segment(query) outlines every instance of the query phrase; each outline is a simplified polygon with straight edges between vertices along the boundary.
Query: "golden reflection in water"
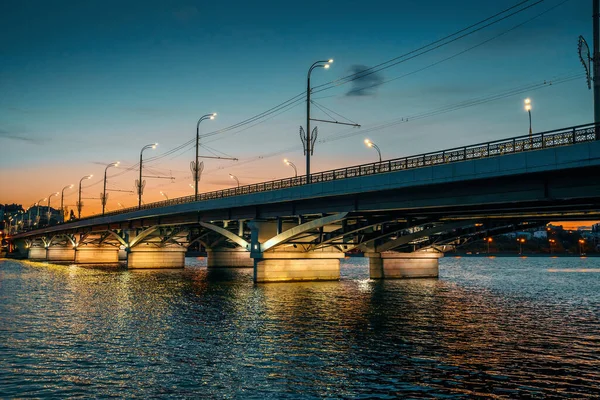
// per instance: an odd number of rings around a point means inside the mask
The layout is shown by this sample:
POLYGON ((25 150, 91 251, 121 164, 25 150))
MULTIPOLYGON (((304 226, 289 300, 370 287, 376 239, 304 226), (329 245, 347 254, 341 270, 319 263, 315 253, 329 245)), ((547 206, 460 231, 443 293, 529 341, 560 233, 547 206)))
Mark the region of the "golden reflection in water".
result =
POLYGON ((598 273, 600 272, 600 268, 586 268, 566 269, 560 269, 550 268, 552 269, 547 269, 548 272, 556 273, 557 272, 578 273, 598 273))

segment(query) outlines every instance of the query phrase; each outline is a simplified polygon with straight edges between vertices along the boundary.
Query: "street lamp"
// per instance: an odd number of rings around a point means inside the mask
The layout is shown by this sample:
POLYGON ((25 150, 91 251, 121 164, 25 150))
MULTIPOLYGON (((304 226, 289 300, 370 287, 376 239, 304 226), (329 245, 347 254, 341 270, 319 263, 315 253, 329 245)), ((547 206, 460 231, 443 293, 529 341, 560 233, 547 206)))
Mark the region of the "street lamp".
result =
POLYGON ((368 139, 365 139, 364 142, 367 146, 367 147, 374 148, 377 152, 379 156, 379 162, 381 162, 382 161, 381 152, 378 146, 374 143, 368 139))
POLYGON ((523 254, 522 253, 522 244, 526 242, 525 238, 517 238, 517 240, 519 244, 519 255, 523 254))
POLYGON ((158 145, 158 143, 152 143, 154 144, 149 144, 145 146, 141 149, 140 155, 139 170, 139 179, 136 183, 138 194, 138 208, 141 208, 142 201, 142 197, 143 189, 146 181, 142 181, 142 179, 143 151, 150 148, 155 149, 158 145))
POLYGON ((198 187, 200 171, 199 156, 199 126, 202 121, 208 119, 213 120, 217 115, 217 113, 209 113, 211 114, 206 114, 201 117, 200 118, 197 123, 196 141, 195 148, 195 160, 191 164, 191 168, 193 175, 195 185, 194 190, 195 199, 197 202, 198 196, 198 187))
POLYGON ((162 191, 160 191, 160 194, 166 198, 166 200, 169 200, 168 196, 167 195, 167 194, 162 191))
POLYGON ((311 105, 310 97, 311 91, 310 82, 310 78, 312 70, 320 67, 325 69, 329 68, 331 63, 333 63, 333 58, 328 60, 318 61, 312 64, 308 71, 307 78, 307 109, 306 138, 305 142, 306 148, 305 147, 306 161, 306 169, 307 183, 310 183, 310 158, 312 154, 313 149, 313 145, 311 137, 310 120, 310 103, 311 105))
POLYGON ((69 188, 73 188, 74 184, 70 184, 70 185, 64 187, 61 192, 61 209, 62 221, 63 223, 65 218, 64 203, 64 193, 65 189, 69 188))
POLYGON ((90 179, 94 176, 92 175, 88 175, 83 177, 82 177, 79 182, 78 199, 77 207, 78 211, 78 219, 82 218, 81 217, 81 212, 83 205, 81 201, 82 181, 86 179, 90 179))
POLYGON ((494 240, 490 237, 489 236, 486 240, 487 244, 487 252, 489 255, 490 251, 490 243, 494 240))
POLYGON ((531 110, 532 106, 531 104, 531 100, 528 98, 527 97, 524 101, 524 107, 525 111, 527 111, 529 115, 529 134, 531 140, 532 133, 532 129, 531 110))
POLYGON ((585 244, 585 240, 583 239, 578 239, 579 247, 580 256, 585 254, 584 248, 585 244))
POLYGON ((297 169, 294 163, 288 160, 289 159, 284 159, 284 163, 289 166, 290 166, 294 169, 295 173, 295 177, 297 177, 297 169))
POLYGON ((235 175, 229 174, 230 178, 235 180, 237 182, 237 186, 239 189, 240 183, 238 179, 235 175))
POLYGON ((49 195, 48 194, 47 217, 47 225, 50 226, 50 220, 51 216, 50 205, 51 197, 54 196, 58 196, 59 192, 56 192, 49 195))
POLYGON ((37 210, 36 220, 35 224, 38 224, 40 219, 39 210, 40 205, 39 205, 41 202, 46 200, 47 199, 45 196, 45 198, 38 200, 37 204, 36 202, 37 210))
POLYGON ((121 162, 117 161, 107 165, 104 172, 104 177, 103 192, 101 196, 102 210, 102 214, 103 216, 105 212, 105 208, 107 201, 106 187, 107 179, 107 172, 108 168, 113 167, 118 167, 120 163, 121 162))
POLYGON ((555 244, 556 240, 554 239, 549 239, 550 253, 551 254, 553 254, 553 245, 555 244))

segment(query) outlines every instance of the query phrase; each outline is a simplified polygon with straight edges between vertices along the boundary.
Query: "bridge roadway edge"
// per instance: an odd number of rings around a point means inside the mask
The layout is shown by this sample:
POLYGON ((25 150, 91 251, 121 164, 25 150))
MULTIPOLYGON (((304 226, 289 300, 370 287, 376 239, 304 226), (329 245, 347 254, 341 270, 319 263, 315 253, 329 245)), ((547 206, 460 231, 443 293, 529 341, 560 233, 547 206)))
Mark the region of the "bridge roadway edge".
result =
POLYGON ((174 218, 180 224, 194 224, 201 220, 217 219, 220 215, 223 219, 270 217, 285 215, 350 211, 418 210, 439 207, 441 198, 445 197, 445 207, 465 207, 471 204, 529 202, 590 196, 600 199, 600 185, 593 183, 586 185, 583 181, 600 172, 600 142, 587 142, 579 144, 500 156, 350 178, 340 180, 197 202, 167 206, 102 217, 94 217, 15 235, 14 239, 23 238, 63 231, 78 232, 139 223, 140 227, 149 224, 173 224, 174 218), (494 188, 492 184, 481 184, 486 182, 499 183, 504 186, 494 188), (474 183, 481 186, 469 192, 468 187, 474 183), (572 191, 573 181, 578 179, 577 191, 572 191), (579 176, 580 171, 584 171, 584 176, 579 176))

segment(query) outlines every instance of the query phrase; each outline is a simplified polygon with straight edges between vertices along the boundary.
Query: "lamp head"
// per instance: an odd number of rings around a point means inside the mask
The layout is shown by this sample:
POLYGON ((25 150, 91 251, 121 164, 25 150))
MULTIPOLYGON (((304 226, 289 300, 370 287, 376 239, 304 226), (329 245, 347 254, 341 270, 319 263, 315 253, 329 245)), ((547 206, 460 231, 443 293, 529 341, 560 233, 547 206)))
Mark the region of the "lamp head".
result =
POLYGON ((284 159, 284 161, 283 159, 284 163, 289 165, 289 163, 288 159, 284 159))
POLYGON ((73 188, 74 186, 74 184, 70 184, 69 188, 73 188))
POLYGON ((114 166, 117 167, 120 165, 120 161, 118 161, 114 163, 114 166))
POLYGON ((93 174, 90 175, 86 177, 88 180, 92 178, 93 176, 93 174))
POLYGON ((323 67, 323 68, 328 69, 330 66, 330 64, 325 64, 323 67))
POLYGON ((152 146, 152 149, 155 149, 158 145, 158 143, 154 143, 152 146))
POLYGON ((333 59, 329 59, 328 62, 328 63, 332 63, 335 61, 333 59))

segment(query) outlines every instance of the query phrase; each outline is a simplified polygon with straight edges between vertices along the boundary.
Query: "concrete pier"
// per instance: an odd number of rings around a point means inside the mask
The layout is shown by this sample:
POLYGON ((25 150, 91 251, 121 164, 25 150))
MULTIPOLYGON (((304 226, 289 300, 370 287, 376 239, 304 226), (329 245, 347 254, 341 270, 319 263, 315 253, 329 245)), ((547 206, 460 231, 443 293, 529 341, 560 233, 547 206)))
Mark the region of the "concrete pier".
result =
POLYGON ((47 255, 46 259, 49 261, 68 261, 75 262, 75 249, 71 247, 54 247, 52 246, 47 249, 47 255))
POLYGON ((340 259, 345 257, 344 253, 324 252, 307 253, 293 252, 275 252, 271 253, 264 253, 262 258, 254 259, 254 281, 257 283, 278 282, 295 281, 328 281, 340 279, 340 259))
POLYGON ((108 263, 118 263, 118 248, 113 246, 107 247, 103 247, 81 246, 76 248, 75 255, 75 263, 85 263, 91 264, 108 263))
POLYGON ((369 258, 370 279, 394 279, 417 278, 435 278, 439 277, 439 258, 443 257, 443 253, 423 252, 408 253, 388 252, 380 253, 365 253, 365 256, 369 258))
POLYGON ((207 268, 252 268, 254 265, 254 260, 250 257, 250 252, 242 248, 232 249, 226 248, 228 249, 217 249, 207 250, 207 268))
POLYGON ((28 252, 28 254, 27 259, 35 261, 46 260, 47 256, 47 249, 44 247, 29 247, 28 252))
POLYGON ((130 249, 127 258, 127 265, 128 269, 141 269, 184 268, 185 264, 185 256, 186 248, 182 247, 176 247, 154 248, 147 246, 141 246, 130 249))

